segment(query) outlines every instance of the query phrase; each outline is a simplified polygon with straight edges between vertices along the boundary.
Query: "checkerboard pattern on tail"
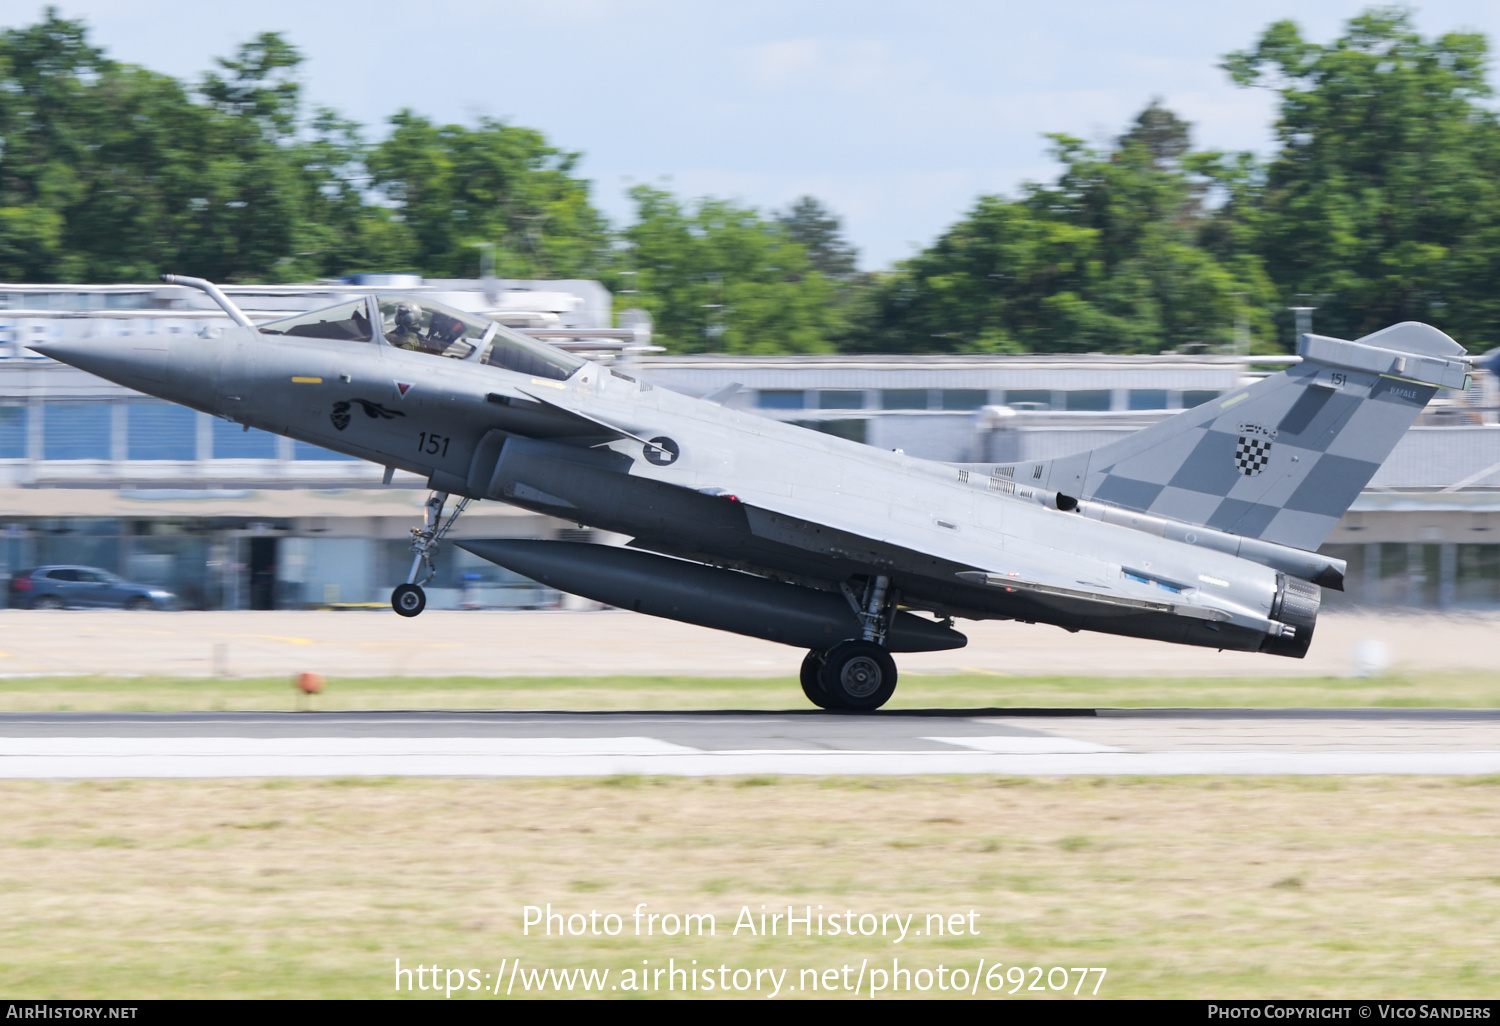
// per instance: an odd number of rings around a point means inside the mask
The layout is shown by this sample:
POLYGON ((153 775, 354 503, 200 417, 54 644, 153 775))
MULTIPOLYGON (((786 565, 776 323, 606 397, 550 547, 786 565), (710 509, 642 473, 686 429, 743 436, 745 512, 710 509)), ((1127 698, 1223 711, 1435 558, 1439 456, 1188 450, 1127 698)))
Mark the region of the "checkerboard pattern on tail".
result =
POLYGON ((1467 370, 1462 347, 1434 327, 1407 321, 1352 342, 1309 335, 1300 340, 1303 362, 1100 448, 1065 457, 997 468, 1062 494, 1314 552, 1381 465, 1439 387, 1460 387, 1467 370))
POLYGON ((1241 435, 1238 440, 1235 456, 1235 464, 1245 476, 1256 476, 1268 465, 1272 443, 1261 439, 1248 437, 1241 435))

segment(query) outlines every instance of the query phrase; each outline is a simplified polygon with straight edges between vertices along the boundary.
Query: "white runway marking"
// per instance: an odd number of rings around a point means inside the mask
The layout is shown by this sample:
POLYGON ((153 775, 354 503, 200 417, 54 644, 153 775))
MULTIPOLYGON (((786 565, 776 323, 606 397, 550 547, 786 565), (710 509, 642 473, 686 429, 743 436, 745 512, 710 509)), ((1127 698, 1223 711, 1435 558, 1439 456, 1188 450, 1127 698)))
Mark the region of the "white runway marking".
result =
POLYGON ((204 736, 182 737, 119 736, 113 737, 0 737, 0 761, 13 757, 136 757, 209 759, 249 757, 266 758, 350 758, 479 757, 656 755, 699 754, 699 750, 647 737, 431 737, 348 736, 259 738, 236 736, 204 736))
POLYGON ((1500 773, 1500 751, 1230 751, 1124 752, 1060 737, 958 737, 930 740, 964 746, 970 750, 797 750, 707 751, 645 737, 557 738, 440 738, 344 737, 297 738, 193 737, 12 737, 0 739, 0 778, 137 778, 412 776, 495 777, 645 775, 717 776, 759 774, 826 775, 986 774, 1001 775, 1237 775, 1408 774, 1475 775, 1500 773))
POLYGON ((1022 755, 1080 754, 1122 751, 1118 748, 1059 736, 958 736, 954 737, 926 737, 927 740, 993 754, 1022 755))

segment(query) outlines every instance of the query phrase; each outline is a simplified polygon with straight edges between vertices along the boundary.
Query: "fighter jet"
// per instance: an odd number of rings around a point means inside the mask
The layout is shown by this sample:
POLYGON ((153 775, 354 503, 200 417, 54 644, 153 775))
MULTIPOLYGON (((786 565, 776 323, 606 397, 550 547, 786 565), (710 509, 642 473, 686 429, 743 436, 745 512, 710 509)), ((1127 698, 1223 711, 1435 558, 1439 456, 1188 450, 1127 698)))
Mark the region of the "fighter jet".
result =
POLYGON ((1434 327, 1407 321, 1351 342, 1308 334, 1299 339, 1300 363, 1100 448, 1046 461, 965 465, 917 459, 725 407, 726 392, 694 398, 418 296, 370 296, 281 320, 255 325, 208 281, 164 275, 164 281, 203 289, 228 313, 235 326, 187 335, 51 341, 30 348, 120 384, 225 419, 351 455, 425 477, 431 489, 408 580, 391 595, 395 612, 411 618, 422 611, 436 547, 470 501, 499 501, 631 538, 628 547, 532 540, 465 540, 460 547, 530 578, 614 606, 803 648, 801 683, 808 700, 826 709, 870 711, 889 700, 898 680, 892 654, 962 647, 954 619, 1006 619, 1183 644, 1301 658, 1312 640, 1323 588, 1342 589, 1345 564, 1315 551, 1438 388, 1466 388, 1470 363, 1458 344, 1434 327))

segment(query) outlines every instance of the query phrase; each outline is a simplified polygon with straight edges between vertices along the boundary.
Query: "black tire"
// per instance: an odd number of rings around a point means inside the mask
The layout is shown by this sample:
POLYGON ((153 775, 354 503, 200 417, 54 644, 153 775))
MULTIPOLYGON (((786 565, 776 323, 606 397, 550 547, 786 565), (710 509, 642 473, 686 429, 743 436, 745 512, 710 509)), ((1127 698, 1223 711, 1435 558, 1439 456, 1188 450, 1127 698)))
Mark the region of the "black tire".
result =
POLYGON ((402 584, 392 591, 391 604, 395 612, 405 617, 414 617, 420 614, 425 608, 425 593, 420 586, 413 584, 402 584))
POLYGON ((821 678, 824 661, 824 653, 816 650, 810 650, 802 662, 800 673, 800 680, 803 691, 808 700, 821 709, 833 709, 831 701, 823 685, 821 678))
POLYGON ((51 595, 45 595, 37 598, 31 604, 31 609, 51 610, 62 609, 62 603, 58 597, 51 595))
POLYGON ((837 645, 827 653, 821 678, 826 693, 834 708, 863 712, 874 711, 886 703, 894 692, 897 681, 897 669, 889 653, 876 643, 852 639, 837 645))
POLYGON ((131 599, 125 604, 125 609, 133 611, 143 611, 150 610, 154 608, 152 601, 148 598, 143 596, 138 596, 131 599))

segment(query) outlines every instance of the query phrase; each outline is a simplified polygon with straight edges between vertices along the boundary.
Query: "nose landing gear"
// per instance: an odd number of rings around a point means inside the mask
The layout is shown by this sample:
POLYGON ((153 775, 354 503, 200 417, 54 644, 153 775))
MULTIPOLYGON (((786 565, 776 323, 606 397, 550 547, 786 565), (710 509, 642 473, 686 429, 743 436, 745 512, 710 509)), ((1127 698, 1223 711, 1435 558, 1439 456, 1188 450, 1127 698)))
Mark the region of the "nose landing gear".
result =
POLYGON ((441 540, 449 531, 470 502, 468 497, 461 499, 447 519, 443 520, 443 510, 450 493, 433 492, 425 504, 423 527, 411 529, 414 557, 407 582, 394 589, 390 600, 395 612, 405 617, 415 617, 425 609, 426 597, 422 586, 432 579, 436 572, 433 560, 441 540))

